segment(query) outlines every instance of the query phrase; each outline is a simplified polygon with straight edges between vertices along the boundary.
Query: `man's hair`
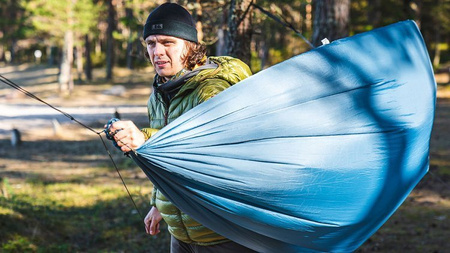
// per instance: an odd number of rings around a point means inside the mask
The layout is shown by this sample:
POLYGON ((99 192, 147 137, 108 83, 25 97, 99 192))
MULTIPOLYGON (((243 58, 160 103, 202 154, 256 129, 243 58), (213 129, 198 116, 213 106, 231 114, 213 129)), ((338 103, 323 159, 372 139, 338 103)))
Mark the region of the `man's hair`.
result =
POLYGON ((186 69, 191 70, 197 65, 201 65, 205 64, 206 60, 206 47, 205 45, 201 43, 197 43, 189 41, 185 41, 186 50, 187 52, 185 56, 184 55, 182 59, 186 68, 186 69))
MULTIPOLYGON (((197 43, 185 40, 184 43, 185 41, 186 54, 182 57, 181 61, 182 60, 186 69, 191 70, 197 65, 201 65, 205 64, 206 60, 206 47, 205 45, 201 43, 197 43)), ((147 60, 151 61, 150 57, 146 48, 144 54, 147 60)))

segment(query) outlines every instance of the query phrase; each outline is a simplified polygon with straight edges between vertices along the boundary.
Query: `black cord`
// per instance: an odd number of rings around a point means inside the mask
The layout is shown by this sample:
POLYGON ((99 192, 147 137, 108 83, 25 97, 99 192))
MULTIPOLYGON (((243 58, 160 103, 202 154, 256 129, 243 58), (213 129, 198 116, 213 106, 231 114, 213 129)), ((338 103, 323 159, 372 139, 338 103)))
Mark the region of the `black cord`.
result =
MULTIPOLYGON (((143 216, 139 210, 120 172, 106 144, 101 135, 104 131, 104 130, 97 132, 92 128, 82 123, 76 119, 71 115, 59 109, 38 97, 7 78, 0 74, 0 81, 13 88, 34 99, 42 103, 59 112, 71 120, 77 123, 83 127, 98 135, 101 140, 106 151, 122 182, 128 194, 128 195, 141 219, 144 220, 143 216)), ((132 150, 134 149, 129 148, 132 150)))
POLYGON ((450 185, 448 184, 444 181, 438 176, 436 174, 429 170, 428 173, 432 175, 434 177, 448 189, 446 190, 450 190, 450 185))
POLYGON ((277 17, 271 13, 264 9, 260 6, 252 2, 250 4, 259 10, 267 16, 271 18, 282 25, 292 30, 292 31, 299 36, 313 49, 315 48, 312 44, 312 43, 307 40, 303 35, 294 28, 292 24, 288 23, 283 17, 284 22, 277 17))

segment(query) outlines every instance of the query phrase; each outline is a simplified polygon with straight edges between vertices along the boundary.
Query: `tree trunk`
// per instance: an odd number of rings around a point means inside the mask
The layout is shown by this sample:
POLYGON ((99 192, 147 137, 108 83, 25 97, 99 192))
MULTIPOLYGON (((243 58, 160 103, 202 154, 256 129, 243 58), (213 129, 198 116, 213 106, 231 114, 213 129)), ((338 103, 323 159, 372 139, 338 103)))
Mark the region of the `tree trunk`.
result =
POLYGON ((83 51, 82 53, 83 48, 81 44, 76 46, 76 59, 77 69, 78 81, 81 82, 83 78, 82 76, 83 74, 83 51))
POLYGON ((226 55, 227 53, 227 47, 226 49, 227 44, 227 40, 226 29, 225 30, 226 24, 226 17, 227 15, 225 11, 224 11, 220 17, 220 27, 218 28, 217 35, 218 39, 216 43, 216 55, 219 56, 226 55))
POLYGON ((203 31, 202 18, 203 12, 200 0, 196 0, 195 8, 195 12, 196 28, 198 33, 197 36, 199 41, 203 41, 203 31))
POLYGON ((326 38, 331 41, 345 37, 347 37, 349 33, 350 3, 350 0, 317 0, 313 2, 315 3, 314 10, 313 32, 312 43, 316 46, 320 46, 322 39, 326 38))
POLYGON ((55 65, 56 60, 55 59, 55 54, 56 48, 52 45, 48 45, 46 49, 47 59, 47 63, 50 67, 51 66, 55 65))
POLYGON ((86 59, 85 70, 86 79, 90 81, 92 80, 92 69, 91 50, 91 45, 89 37, 89 35, 85 35, 85 55, 86 59))
POLYGON ((404 0, 403 3, 403 10, 406 18, 404 19, 413 19, 416 23, 420 30, 421 24, 421 14, 422 2, 419 0, 404 0))
POLYGON ((113 68, 115 60, 115 56, 113 32, 116 30, 116 12, 115 7, 113 4, 112 0, 108 0, 108 22, 106 48, 107 46, 106 59, 106 79, 108 80, 112 80, 113 76, 113 68))
POLYGON ((140 58, 144 59, 144 53, 146 50, 146 49, 143 45, 139 39, 136 39, 134 42, 135 53, 133 54, 140 58))
POLYGON ((440 44, 441 37, 440 33, 440 29, 438 29, 436 30, 435 39, 435 50, 433 60, 433 67, 438 68, 440 63, 440 58, 441 52, 439 44, 440 44))
POLYGON ((250 4, 252 0, 243 0, 239 5, 235 0, 231 0, 230 5, 228 21, 228 29, 227 50, 227 54, 231 56, 236 57, 240 59, 249 65, 250 65, 251 55, 251 40, 252 36, 251 17, 250 12, 246 13, 245 11, 250 4))
POLYGON ((267 41, 261 40, 259 44, 259 48, 258 53, 259 57, 261 60, 260 69, 263 70, 266 66, 269 55, 269 48, 266 42, 267 41))
POLYGON ((307 32, 310 33, 312 30, 312 4, 312 0, 307 0, 307 5, 306 3, 305 10, 306 14, 305 17, 305 23, 307 32))
POLYGON ((17 40, 16 38, 12 38, 12 41, 10 53, 10 61, 8 62, 16 63, 17 59, 16 61, 17 44, 17 40))
POLYGON ((0 45, 0 62, 3 61, 4 61, 4 46, 2 45, 0 45))
POLYGON ((368 0, 368 23, 374 28, 379 27, 381 24, 382 17, 381 12, 381 0, 368 0))
POLYGON ((67 91, 71 93, 73 89, 73 82, 71 73, 71 69, 73 62, 73 31, 71 30, 67 30, 65 34, 64 41, 60 71, 59 80, 59 88, 60 92, 67 91))
MULTIPOLYGON (((128 31, 128 36, 126 54, 126 65, 128 69, 133 69, 132 53, 133 45, 133 34, 132 30, 130 26, 127 27, 128 31)), ((133 10, 130 8, 126 8, 125 11, 127 20, 133 20, 133 10)))

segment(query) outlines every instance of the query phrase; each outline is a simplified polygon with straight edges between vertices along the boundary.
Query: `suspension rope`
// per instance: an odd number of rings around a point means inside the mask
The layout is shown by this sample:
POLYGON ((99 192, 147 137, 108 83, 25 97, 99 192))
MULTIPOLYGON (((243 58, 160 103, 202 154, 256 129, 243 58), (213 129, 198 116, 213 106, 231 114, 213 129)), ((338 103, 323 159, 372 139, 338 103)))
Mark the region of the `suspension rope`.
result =
MULTIPOLYGON (((101 134, 108 130, 107 129, 100 131, 96 131, 92 128, 84 124, 76 119, 71 115, 59 109, 38 97, 12 81, 0 74, 0 81, 9 86, 21 92, 29 97, 34 99, 46 105, 62 114, 68 118, 73 121, 92 132, 98 135, 103 144, 104 147, 113 165, 121 180, 124 187, 125 187, 126 191, 138 214, 143 221, 144 217, 139 210, 133 198, 132 197, 130 192, 110 152, 101 134)), ((122 143, 129 148, 134 151, 134 150, 129 147, 124 143, 119 140, 122 143)))
POLYGON ((427 172, 430 174, 436 179, 443 185, 448 189, 446 190, 450 190, 450 185, 447 183, 437 175, 433 172, 430 170, 427 172))
POLYGON ((291 23, 287 22, 287 20, 282 17, 284 21, 281 20, 277 17, 271 13, 264 9, 260 6, 252 2, 250 4, 262 12, 262 13, 271 18, 282 25, 292 30, 296 34, 299 36, 313 49, 315 48, 312 43, 305 38, 299 31, 297 31, 291 23))

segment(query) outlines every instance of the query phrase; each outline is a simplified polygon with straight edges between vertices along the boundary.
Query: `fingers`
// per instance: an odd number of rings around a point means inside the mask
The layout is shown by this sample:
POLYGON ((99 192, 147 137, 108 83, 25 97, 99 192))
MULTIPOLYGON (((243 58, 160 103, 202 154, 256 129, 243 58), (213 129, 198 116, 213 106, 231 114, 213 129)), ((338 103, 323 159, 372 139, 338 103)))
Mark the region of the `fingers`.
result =
POLYGON ((145 136, 137 127, 132 121, 117 121, 110 126, 109 132, 113 135, 116 142, 123 152, 128 152, 133 150, 137 148, 145 142, 145 136))
POLYGON ((144 220, 145 228, 147 234, 154 235, 160 233, 160 222, 162 218, 162 217, 156 207, 152 207, 150 211, 148 213, 144 220))
POLYGON ((145 217, 144 221, 146 233, 149 234, 150 234, 150 227, 151 221, 151 217, 148 217, 148 214, 147 217, 145 217))
POLYGON ((151 235, 155 235, 159 233, 160 232, 159 228, 160 224, 159 226, 159 221, 156 221, 158 220, 154 218, 151 220, 150 229, 150 233, 151 235))
POLYGON ((160 233, 160 223, 157 223, 156 228, 155 235, 159 233, 160 233))
POLYGON ((112 133, 128 128, 131 128, 129 127, 134 126, 134 123, 130 121, 117 121, 110 125, 109 132, 112 133))

